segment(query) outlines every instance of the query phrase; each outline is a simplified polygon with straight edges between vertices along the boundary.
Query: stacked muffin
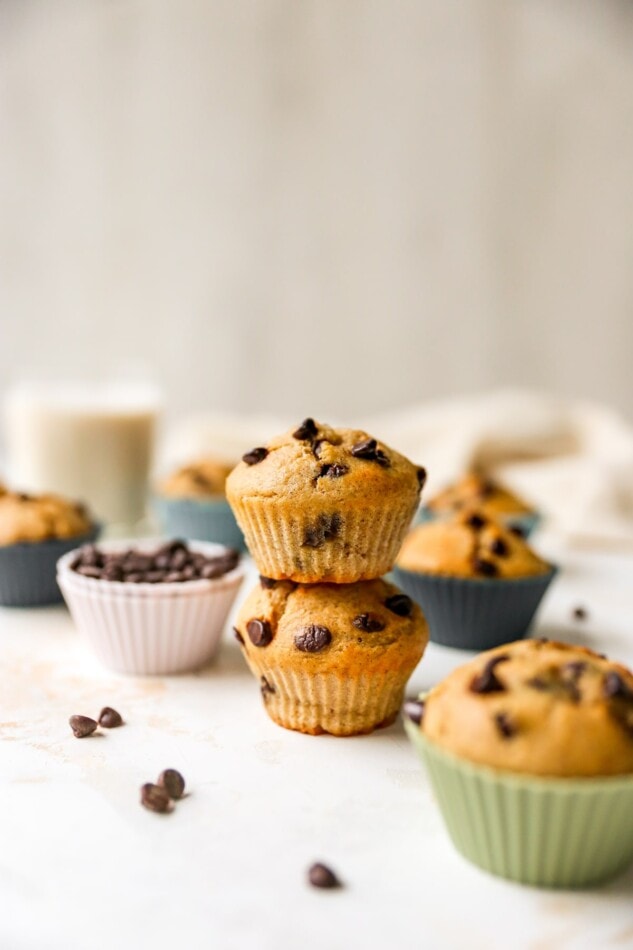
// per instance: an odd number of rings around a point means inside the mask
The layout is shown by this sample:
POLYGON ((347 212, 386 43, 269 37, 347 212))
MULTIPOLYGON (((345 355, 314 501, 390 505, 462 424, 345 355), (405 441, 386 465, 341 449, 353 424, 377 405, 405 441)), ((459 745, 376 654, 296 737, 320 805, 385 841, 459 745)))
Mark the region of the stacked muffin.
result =
POLYGON ((267 712, 279 725, 311 734, 351 735, 368 732, 393 721, 399 709, 406 681, 421 657, 428 640, 427 624, 419 608, 395 587, 378 578, 391 568, 418 503, 426 472, 359 430, 335 429, 306 419, 299 427, 246 454, 227 480, 227 496, 260 573, 260 581, 243 604, 234 629, 250 668, 258 678, 267 712))

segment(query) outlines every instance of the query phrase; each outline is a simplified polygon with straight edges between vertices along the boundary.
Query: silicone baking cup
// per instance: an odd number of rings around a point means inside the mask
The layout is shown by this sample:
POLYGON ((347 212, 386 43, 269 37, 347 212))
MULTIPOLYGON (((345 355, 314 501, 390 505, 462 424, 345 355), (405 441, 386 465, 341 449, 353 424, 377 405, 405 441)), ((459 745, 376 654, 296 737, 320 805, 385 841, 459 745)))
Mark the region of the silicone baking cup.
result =
POLYGON ((0 546, 0 604, 4 606, 21 607, 30 607, 48 605, 61 602, 63 598, 56 577, 56 566, 60 557, 80 545, 95 540, 99 533, 100 527, 96 524, 88 533, 70 538, 51 539, 37 542, 26 542, 0 546))
POLYGON ((409 571, 396 566, 393 570, 394 582, 418 603, 424 612, 429 624, 431 641, 447 646, 469 650, 485 650, 525 636, 544 594, 557 573, 557 568, 552 565, 547 573, 516 579, 468 578, 409 571))
POLYGON ((490 873, 522 883, 548 887, 575 888, 600 883, 623 871, 633 860, 633 775, 598 778, 545 778, 495 770, 466 761, 443 750, 424 736, 419 727, 405 717, 406 731, 425 765, 448 832, 457 850, 468 860, 490 873))
POLYGON ((172 498, 155 496, 152 501, 152 507, 164 533, 171 537, 214 542, 240 550, 246 550, 244 538, 228 503, 224 498, 206 499, 172 498))
MULTIPOLYGON (((118 672, 145 675, 179 673, 196 669, 210 660, 217 650, 227 616, 239 590, 244 574, 241 566, 218 578, 159 584, 117 582, 84 577, 71 569, 78 552, 73 550, 58 561, 58 581, 77 628, 88 641, 103 664, 118 672)), ((152 551, 161 543, 156 541, 115 541, 101 544, 104 551, 122 550, 132 547, 140 551, 152 551)), ((209 556, 219 555, 227 549, 219 545, 192 541, 189 548, 209 556)))

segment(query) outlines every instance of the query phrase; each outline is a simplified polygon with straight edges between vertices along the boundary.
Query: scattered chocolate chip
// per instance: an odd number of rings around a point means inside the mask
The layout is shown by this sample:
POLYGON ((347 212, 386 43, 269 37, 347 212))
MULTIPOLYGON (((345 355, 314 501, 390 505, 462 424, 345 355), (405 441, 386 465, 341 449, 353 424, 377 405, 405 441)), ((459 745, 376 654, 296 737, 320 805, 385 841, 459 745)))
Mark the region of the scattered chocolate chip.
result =
POLYGON ((467 524, 471 527, 476 530, 480 530, 487 523, 485 518, 477 513, 472 513, 467 519, 467 524))
POLYGON ((492 553, 500 557, 504 557, 508 555, 508 548, 506 542, 501 538, 495 538, 490 545, 490 549, 492 553))
POLYGON ((303 441, 310 440, 310 441, 314 439, 318 433, 317 426, 312 418, 306 418, 293 433, 293 438, 303 441))
POLYGON ((603 687, 603 695, 607 698, 620 698, 629 700, 633 700, 633 690, 628 685, 620 674, 615 671, 610 671, 604 676, 603 687))
POLYGON ((97 728, 98 724, 94 719, 80 715, 74 715, 69 718, 69 724, 75 737, 80 738, 86 737, 92 735, 97 728))
POLYGON ((304 627, 295 635, 294 640, 295 645, 300 651, 311 653, 319 652, 324 649, 330 644, 332 637, 330 630, 323 626, 312 624, 304 627))
POLYGON ((417 468, 416 472, 419 484, 421 489, 423 488, 426 482, 427 478, 427 470, 421 466, 417 468))
POLYGON ((413 602, 410 597, 404 594, 397 594, 389 597, 385 602, 385 606, 393 613, 402 617, 409 617, 413 608, 413 602))
POLYGON ((588 616, 587 610, 582 606, 578 606, 573 609, 572 613, 573 619, 580 621, 586 620, 588 616))
POLYGON ((259 578, 261 587, 264 589, 271 589, 275 587, 277 582, 275 580, 262 575, 260 575, 259 578))
POLYGON ((177 800, 182 798, 185 790, 185 781, 182 775, 175 769, 170 768, 163 771, 159 776, 157 781, 157 785, 163 788, 167 793, 170 799, 177 800))
POLYGON ((342 887, 342 884, 334 872, 328 867, 321 863, 315 863, 308 869, 308 880, 311 886, 323 889, 332 889, 342 887))
POLYGON ((323 464, 317 477, 317 478, 328 477, 334 479, 344 476, 349 470, 348 466, 343 464, 333 463, 331 464, 323 464))
POLYGON ((265 647, 273 640, 273 634, 271 626, 269 622, 261 619, 251 619, 247 625, 247 631, 249 638, 254 645, 258 647, 265 647))
POLYGON ((168 813, 171 809, 171 801, 168 793, 165 788, 159 785, 151 783, 145 783, 141 788, 141 804, 147 809, 157 813, 168 813))
POLYGON ((352 622, 355 627, 363 632, 372 633, 382 631, 386 626, 385 622, 375 615, 370 613, 364 613, 355 617, 352 622))
POLYGON ((417 725, 421 724, 424 715, 425 703, 417 699, 407 699, 403 705, 403 714, 409 719, 417 725))
POLYGON ((497 712, 494 717, 495 724, 500 734, 503 738, 511 738, 516 734, 517 730, 509 716, 503 712, 497 712))
POLYGON ((330 515, 326 514, 321 514, 315 523, 306 527, 303 540, 303 547, 318 548, 327 542, 336 538, 342 525, 342 520, 340 514, 334 513, 330 515))
POLYGON ((254 465, 259 463, 267 457, 269 451, 264 447, 256 447, 243 455, 242 460, 249 465, 254 465))
POLYGON ((496 565, 492 562, 484 558, 476 557, 474 560, 473 565, 474 569, 477 573, 487 577, 492 577, 497 575, 498 571, 496 565))
POLYGON ((98 723, 102 728, 116 728, 123 725, 123 720, 120 714, 114 709, 110 707, 104 707, 99 714, 98 723))
POLYGON ((510 654, 501 654, 490 659, 486 664, 481 672, 473 677, 470 686, 470 691, 481 694, 485 694, 505 691, 505 687, 495 674, 495 669, 497 665, 510 659, 510 654))
POLYGON ((266 676, 262 676, 260 680, 260 687, 261 693, 265 701, 269 695, 274 694, 276 691, 275 687, 267 680, 266 676))
POLYGON ((239 630, 235 627, 233 627, 233 632, 236 640, 242 645, 244 645, 244 639, 242 635, 239 630))

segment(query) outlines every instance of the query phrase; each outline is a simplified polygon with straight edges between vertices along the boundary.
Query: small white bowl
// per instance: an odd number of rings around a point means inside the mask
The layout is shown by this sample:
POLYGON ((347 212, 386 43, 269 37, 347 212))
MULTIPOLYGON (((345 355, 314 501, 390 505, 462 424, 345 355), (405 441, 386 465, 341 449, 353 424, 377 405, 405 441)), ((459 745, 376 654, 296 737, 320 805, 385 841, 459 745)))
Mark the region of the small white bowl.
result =
MULTIPOLYGON (((219 578, 157 584, 111 581, 86 577, 72 570, 71 566, 80 551, 76 549, 63 556, 57 563, 57 579, 76 626, 88 640, 104 665, 118 672, 143 675, 182 673, 199 668, 213 657, 219 644, 225 622, 243 579, 244 571, 241 565, 219 578)), ((153 551, 165 543, 164 539, 101 542, 97 547, 105 552, 115 552, 132 548, 144 553, 153 551)), ((215 557, 225 552, 227 548, 213 543, 192 541, 187 543, 190 550, 215 557)))

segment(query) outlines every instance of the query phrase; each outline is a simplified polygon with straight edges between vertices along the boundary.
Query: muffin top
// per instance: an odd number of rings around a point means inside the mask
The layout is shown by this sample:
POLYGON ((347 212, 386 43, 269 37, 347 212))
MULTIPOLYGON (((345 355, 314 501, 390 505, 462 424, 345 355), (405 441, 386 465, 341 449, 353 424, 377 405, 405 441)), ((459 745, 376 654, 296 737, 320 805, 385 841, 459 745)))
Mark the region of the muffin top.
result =
POLYGON ((56 538, 65 538, 86 535, 91 529, 93 524, 88 513, 83 505, 54 495, 32 495, 14 492, 7 492, 0 495, 0 545, 7 545, 20 542, 36 542, 56 538))
POLYGON ((224 495, 226 478, 233 467, 211 458, 203 458, 181 467, 160 483, 159 490, 161 494, 168 497, 201 499, 224 495))
POLYGON ((246 454, 227 479, 227 498, 255 500, 286 499, 294 498, 303 503, 307 495, 336 503, 368 505, 373 497, 386 499, 409 494, 413 500, 419 495, 426 476, 425 470, 415 466, 404 457, 360 430, 334 428, 306 419, 297 427, 273 439, 264 447, 256 447, 246 454))
POLYGON ((551 566, 536 555, 520 534, 473 509, 468 509, 453 514, 449 519, 426 522, 414 528, 405 539, 397 560, 397 566, 412 571, 470 578, 518 578, 542 574, 551 570, 551 566))
POLYGON ((534 509, 530 507, 524 501, 504 487, 482 473, 473 471, 468 473, 458 481, 448 486, 432 498, 427 504, 428 509, 438 514, 443 514, 458 510, 464 507, 475 507, 484 514, 493 517, 522 516, 532 514, 534 509))
POLYGON ((522 640, 490 650, 455 670, 430 692, 422 704, 420 729, 427 738, 451 753, 477 763, 500 769, 536 775, 561 777, 598 776, 633 773, 633 674, 627 669, 588 649, 567 644, 540 640, 522 640))
POLYGON ((428 627, 420 608, 397 588, 380 579, 345 585, 304 585, 262 578, 244 602, 236 622, 235 633, 248 657, 259 665, 303 671, 356 676, 369 669, 372 673, 391 672, 401 664, 407 671, 420 657, 428 641, 428 627))

